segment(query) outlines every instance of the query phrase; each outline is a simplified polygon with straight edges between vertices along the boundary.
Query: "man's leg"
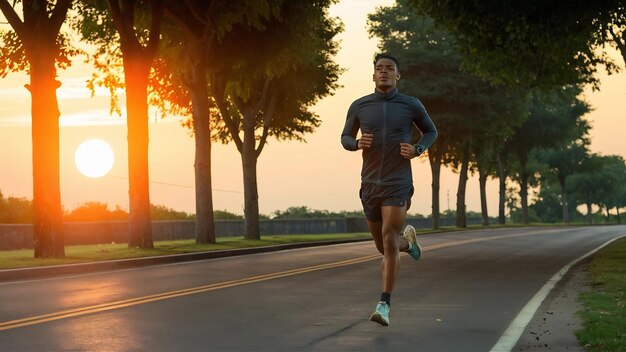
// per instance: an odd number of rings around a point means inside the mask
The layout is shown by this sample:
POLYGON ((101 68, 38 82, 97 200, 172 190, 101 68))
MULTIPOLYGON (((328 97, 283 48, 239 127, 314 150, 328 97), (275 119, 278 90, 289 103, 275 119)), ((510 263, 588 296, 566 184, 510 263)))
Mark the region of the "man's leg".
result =
POLYGON ((409 247, 407 240, 402 237, 402 230, 406 217, 406 207, 392 206, 383 206, 381 209, 383 221, 382 222, 382 235, 384 251, 384 255, 382 269, 382 284, 383 292, 391 294, 394 287, 396 276, 398 275, 400 263, 400 251, 406 251, 409 247))
POLYGON ((382 237, 382 251, 380 247, 380 241, 376 242, 377 247, 383 254, 383 259, 381 268, 382 284, 383 291, 379 302, 374 312, 369 319, 386 327, 389 323, 389 319, 390 299, 396 277, 399 271, 399 250, 406 251, 409 247, 408 241, 400 234, 404 223, 406 215, 406 206, 381 206, 382 220, 381 226, 377 227, 379 223, 368 223, 374 239, 382 237), (380 229, 380 236, 373 234, 376 232, 371 229, 377 230, 380 229))
POLYGON ((370 221, 368 220, 367 222, 369 230, 372 236, 375 243, 375 245, 378 251, 382 254, 384 254, 384 247, 383 243, 382 226, 383 222, 381 221, 370 221))

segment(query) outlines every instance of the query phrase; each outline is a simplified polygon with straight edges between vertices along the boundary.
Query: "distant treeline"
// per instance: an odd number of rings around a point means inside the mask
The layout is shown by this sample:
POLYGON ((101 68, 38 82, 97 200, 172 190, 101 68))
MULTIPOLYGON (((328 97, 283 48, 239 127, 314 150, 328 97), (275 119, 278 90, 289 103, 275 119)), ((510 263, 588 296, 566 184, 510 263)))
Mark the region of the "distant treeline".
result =
MULTIPOLYGON (((82 204, 70 211, 64 211, 63 220, 67 222, 107 221, 128 220, 128 212, 116 205, 114 209, 110 209, 108 204, 100 202, 87 202, 82 204)), ((4 197, 0 191, 0 223, 32 223, 33 219, 33 204, 32 200, 26 198, 4 197)), ((155 205, 151 204, 151 215, 154 220, 194 220, 196 215, 176 210, 160 205, 155 205)), ((216 217, 229 218, 237 215, 221 211, 216 211, 216 217)))
MULTIPOLYGON (((74 209, 64 213, 64 222, 119 221, 128 220, 128 212, 116 205, 112 210, 107 203, 97 202, 85 202, 74 209)), ((261 214, 261 219, 347 218, 354 217, 364 217, 363 212, 359 210, 355 211, 333 211, 312 209, 306 206, 292 206, 283 211, 277 210, 268 215, 261 214)), ((32 201, 26 198, 4 197, 0 191, 0 223, 32 223, 33 209, 32 201)), ((561 222, 561 209, 559 197, 555 194, 554 196, 545 196, 530 207, 531 222, 554 223, 561 222)), ((195 214, 180 211, 161 205, 151 205, 151 219, 156 220, 195 220, 195 214)), ((238 214, 224 210, 215 210, 214 215, 216 220, 232 220, 243 219, 243 215, 238 214)), ((572 222, 586 222, 586 217, 572 206, 572 222)), ((510 215, 510 221, 516 223, 522 222, 519 208, 513 208, 510 215)), ((599 210, 594 216, 594 223, 601 223, 610 220, 599 210)), ((456 210, 446 210, 440 214, 445 218, 456 218, 456 210)), ((467 218, 473 218, 482 217, 479 212, 467 211, 467 218)), ((414 213, 407 216, 411 218, 430 218, 430 215, 425 215, 414 213)))

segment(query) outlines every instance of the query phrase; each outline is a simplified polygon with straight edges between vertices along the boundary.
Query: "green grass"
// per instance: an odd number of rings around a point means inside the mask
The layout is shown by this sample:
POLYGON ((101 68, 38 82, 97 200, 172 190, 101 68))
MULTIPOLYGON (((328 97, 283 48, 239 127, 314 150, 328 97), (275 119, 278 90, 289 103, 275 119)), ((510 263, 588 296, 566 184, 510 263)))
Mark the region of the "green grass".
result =
MULTIPOLYGON (((210 251, 267 246, 303 242, 371 238, 370 233, 347 233, 343 234, 324 234, 282 235, 262 236, 261 240, 245 240, 241 237, 219 237, 216 244, 196 244, 194 240, 160 241, 154 243, 154 249, 128 248, 127 244, 123 243, 65 246, 65 258, 59 259, 34 259, 34 253, 32 249, 26 250, 16 250, 0 251, 0 270, 7 269, 79 263, 144 257, 210 251)), ((435 231, 428 229, 418 229, 417 234, 452 231, 453 226, 435 231)))
POLYGON ((148 249, 128 248, 127 244, 121 243, 89 245, 65 246, 66 257, 61 259, 34 259, 34 250, 18 250, 0 251, 0 270, 4 269, 69 264, 109 260, 188 253, 265 246, 292 243, 366 238, 370 238, 370 234, 362 233, 351 233, 349 234, 326 234, 304 235, 286 235, 264 236, 259 240, 245 240, 241 237, 234 237, 218 238, 216 244, 196 244, 194 240, 161 241, 154 243, 154 249, 148 249))
MULTIPOLYGON (((241 237, 223 237, 217 239, 218 244, 196 244, 194 240, 164 241, 154 243, 155 248, 145 250, 134 248, 128 248, 125 243, 115 244, 85 245, 77 246, 65 246, 66 257, 61 259, 34 259, 33 250, 20 250, 0 251, 0 270, 5 269, 79 263, 141 257, 208 251, 265 246, 290 243, 361 238, 370 238, 370 233, 351 233, 349 234, 324 234, 302 235, 284 235, 264 236, 258 241, 245 240, 241 237)), ((464 229, 452 226, 442 227, 438 230, 426 229, 418 229, 417 234, 428 234, 453 231, 463 231, 518 227, 523 226, 514 224, 498 225, 493 224, 487 227, 480 225, 471 225, 464 229)), ((529 226, 538 226, 536 223, 529 226)), ((547 226, 555 226, 553 223, 547 226)))
POLYGON ((597 351, 626 352, 626 238, 622 238, 594 255, 591 262, 589 271, 594 288, 593 292, 581 294, 580 299, 584 307, 580 314, 584 322, 584 329, 577 333, 578 341, 590 351, 597 351))

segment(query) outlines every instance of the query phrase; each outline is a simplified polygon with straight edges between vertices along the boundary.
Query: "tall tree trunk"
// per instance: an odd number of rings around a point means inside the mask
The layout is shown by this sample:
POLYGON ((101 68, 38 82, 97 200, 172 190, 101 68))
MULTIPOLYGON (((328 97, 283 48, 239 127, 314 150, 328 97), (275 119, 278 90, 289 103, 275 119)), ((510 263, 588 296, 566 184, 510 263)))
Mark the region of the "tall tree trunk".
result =
POLYGON ((616 211, 617 220, 618 224, 621 224, 621 218, 619 206, 617 206, 615 207, 616 211))
POLYGON ((128 158, 129 180, 129 235, 129 247, 153 248, 150 208, 149 184, 148 149, 149 138, 147 92, 148 81, 151 59, 146 63, 141 57, 141 53, 131 53, 127 50, 124 54, 124 66, 126 89, 127 122, 128 128, 128 158))
POLYGON ((486 183, 488 175, 485 173, 479 165, 478 169, 479 173, 479 184, 480 190, 481 204, 482 226, 489 226, 489 220, 487 204, 486 187, 486 183))
POLYGON ((497 163, 499 183, 499 202, 498 206, 499 210, 498 217, 498 223, 502 225, 506 223, 505 211, 506 197, 506 179, 507 177, 504 170, 504 166, 499 153, 497 156, 497 163))
POLYGON ((148 36, 147 45, 139 41, 135 23, 135 7, 138 1, 121 1, 107 0, 109 11, 120 38, 120 46, 122 50, 125 80, 128 134, 129 188, 129 247, 153 248, 150 208, 149 189, 148 146, 149 135, 148 130, 148 114, 147 91, 150 69, 159 45, 160 32, 163 10, 163 0, 150 0, 150 29, 142 34, 148 36))
POLYGON ((468 166, 469 162, 466 156, 464 154, 459 175, 459 181, 457 193, 456 213, 456 219, 457 227, 462 228, 467 227, 466 214, 465 193, 466 189, 466 185, 468 177, 468 166))
MULTIPOLYGON (((190 72, 183 78, 183 82, 191 98, 192 108, 192 115, 195 143, 195 160, 194 164, 195 180, 195 191, 196 225, 195 231, 196 243, 216 243, 215 222, 213 209, 212 188, 212 182, 211 129, 210 125, 211 119, 209 96, 214 94, 209 93, 207 68, 211 67, 207 63, 212 45, 212 41, 209 37, 213 23, 201 20, 202 16, 209 17, 213 15, 213 11, 207 9, 203 16, 196 14, 195 20, 189 20, 188 14, 194 13, 200 3, 186 2, 181 11, 180 3, 168 2, 168 6, 163 9, 165 13, 184 34, 185 38, 183 46, 190 62, 182 64, 192 68, 190 72)), ((209 7, 214 6, 218 2, 212 2, 209 7)))
POLYGON ((193 112, 193 119, 195 143, 195 161, 194 165, 195 175, 196 227, 196 243, 216 243, 212 195, 211 158, 211 144, 210 117, 207 82, 205 71, 204 60, 198 60, 199 64, 193 69, 193 82, 190 88, 193 112))
POLYGON ((563 217, 563 223, 565 224, 569 224, 570 219, 569 218, 569 207, 567 195, 565 182, 565 178, 563 177, 559 177, 559 182, 561 190, 561 198, 563 217))
POLYGON ((528 181, 529 177, 525 171, 520 174, 520 193, 522 213, 521 214, 521 220, 522 224, 529 224, 528 201, 528 181))
POLYGON ((586 202, 587 210, 587 214, 588 224, 591 225, 593 224, 593 218, 592 207, 592 203, 589 201, 586 202))
POLYGON ((606 216, 605 224, 606 222, 608 225, 610 218, 609 208, 607 205, 605 208, 606 216))
POLYGON ((56 90, 61 84, 56 79, 56 70, 55 63, 60 51, 57 41, 58 35, 72 1, 68 0, 58 0, 53 6, 45 2, 30 0, 21 1, 23 21, 15 10, 16 0, 11 3, 5 0, 0 0, 0 10, 16 34, 24 50, 25 58, 29 65, 30 84, 25 85, 31 95, 32 123, 33 204, 34 258, 64 257, 64 240, 62 230, 62 211, 60 193, 59 138, 59 111, 56 90))
POLYGON ((440 179, 441 159, 436 152, 432 153, 430 150, 428 155, 431 168, 432 182, 431 186, 432 194, 432 228, 436 230, 440 228, 440 203, 439 199, 440 187, 440 179))
POLYGON ((64 257, 64 240, 62 230, 62 212, 60 192, 59 121, 60 115, 56 93, 56 89, 60 86, 60 82, 56 80, 55 57, 56 49, 47 47, 44 43, 37 48, 38 54, 30 55, 30 85, 25 86, 31 92, 32 124, 32 160, 33 166, 34 248, 34 258, 64 257))
POLYGON ((254 240, 260 240, 259 212, 257 177, 257 161, 256 142, 254 134, 255 118, 254 114, 249 114, 244 117, 244 138, 241 152, 243 171, 244 195, 245 239, 254 240))
POLYGON ((519 155, 520 169, 520 190, 521 206, 522 210, 521 219, 522 224, 529 224, 528 201, 528 181, 530 176, 527 171, 527 155, 519 155))

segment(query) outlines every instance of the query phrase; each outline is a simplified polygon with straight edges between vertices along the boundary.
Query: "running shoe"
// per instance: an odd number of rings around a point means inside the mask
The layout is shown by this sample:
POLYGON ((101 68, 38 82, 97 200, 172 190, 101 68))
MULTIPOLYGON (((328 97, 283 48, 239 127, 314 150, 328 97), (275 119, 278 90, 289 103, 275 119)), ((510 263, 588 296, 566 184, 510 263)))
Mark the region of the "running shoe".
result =
POLYGON ((409 248, 406 252, 416 261, 420 259, 422 251, 421 246, 417 243, 416 238, 416 231, 414 227, 410 225, 407 225, 404 230, 403 237, 407 240, 409 244, 409 248))
POLYGON ((388 326, 389 324, 389 314, 390 308, 388 304, 384 301, 379 301, 374 312, 370 317, 370 321, 376 322, 382 325, 383 326, 388 326))

